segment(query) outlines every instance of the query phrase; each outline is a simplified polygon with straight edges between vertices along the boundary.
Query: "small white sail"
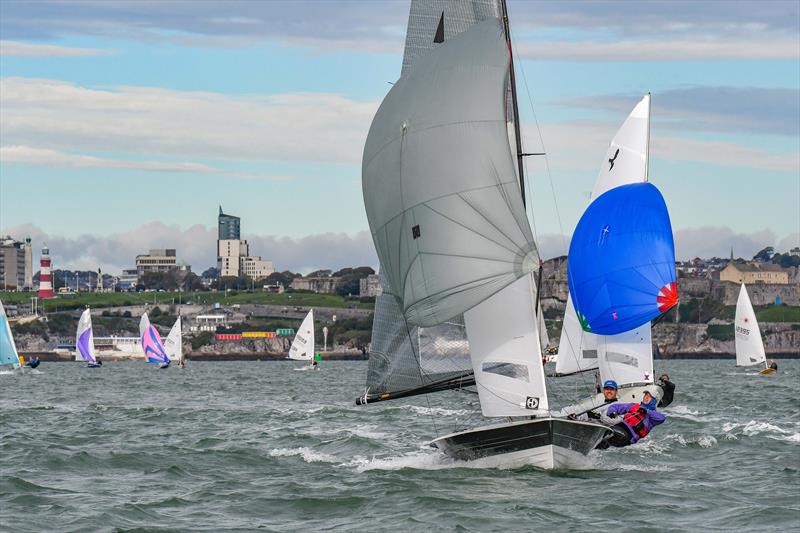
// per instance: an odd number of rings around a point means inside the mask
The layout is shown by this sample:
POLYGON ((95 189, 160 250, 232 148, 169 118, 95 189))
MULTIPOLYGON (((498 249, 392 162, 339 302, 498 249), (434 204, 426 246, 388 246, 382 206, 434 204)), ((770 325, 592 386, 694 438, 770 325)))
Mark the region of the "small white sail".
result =
POLYGON ((611 142, 604 160, 601 164, 601 168, 592 193, 593 200, 605 192, 619 186, 633 183, 644 182, 648 181, 648 160, 650 101, 649 93, 638 103, 620 128, 611 142))
POLYGON ((596 336, 597 342, 597 351, 601 382, 611 379, 616 381, 620 385, 653 384, 653 368, 651 326, 649 322, 639 327, 621 334, 605 336, 596 336))
POLYGON ((289 358, 295 360, 304 360, 309 361, 313 359, 315 346, 314 327, 313 308, 306 316, 296 334, 289 351, 289 358))
POLYGON ((170 361, 175 361, 179 362, 183 359, 182 346, 182 325, 181 316, 179 315, 176 320, 164 342, 165 351, 170 361))
POLYGON ((86 361, 90 363, 95 363, 96 359, 90 309, 85 309, 79 320, 76 335, 76 361, 86 361))
POLYGON ((761 363, 767 364, 764 346, 756 316, 744 284, 742 283, 737 303, 735 318, 735 339, 736 361, 737 366, 749 366, 761 363))
POLYGON ((582 328, 572 303, 571 296, 568 295, 565 313, 560 337, 556 367, 556 373, 565 375, 597 368, 598 364, 597 336, 584 331, 582 328))
POLYGON ((526 275, 478 305, 464 313, 466 327, 475 379, 483 415, 487 417, 527 416, 548 410, 544 371, 541 361, 541 352, 536 315, 534 311, 534 286, 531 275, 526 275))
POLYGON ((16 367, 20 367, 19 356, 13 338, 8 318, 2 303, 0 301, 0 365, 12 365, 16 367))
POLYGON ((543 351, 549 347, 550 341, 544 317, 543 310, 540 303, 537 313, 538 325, 540 344, 543 351))

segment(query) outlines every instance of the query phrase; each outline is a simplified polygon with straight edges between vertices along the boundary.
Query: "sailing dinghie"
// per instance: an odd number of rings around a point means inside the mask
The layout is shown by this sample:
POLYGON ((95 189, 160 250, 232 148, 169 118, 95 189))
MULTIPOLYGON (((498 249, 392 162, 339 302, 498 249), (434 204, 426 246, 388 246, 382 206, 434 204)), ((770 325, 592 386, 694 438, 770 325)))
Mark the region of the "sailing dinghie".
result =
POLYGON ((164 349, 170 362, 176 361, 182 369, 184 366, 184 361, 182 347, 182 325, 181 316, 179 315, 176 321, 173 325, 169 333, 164 341, 164 349))
POLYGON ((17 351, 6 312, 0 300, 0 367, 4 367, 8 365, 14 370, 21 369, 20 357, 17 351))
POLYGON ((79 319, 76 335, 76 361, 87 361, 87 368, 98 368, 102 366, 102 362, 98 360, 95 353, 94 339, 93 335, 90 308, 84 310, 79 319))
MULTIPOLYGON (((453 458, 487 466, 534 465, 548 470, 577 464, 609 432, 605 425, 551 416, 542 362, 535 274, 540 262, 523 201, 522 155, 510 44, 504 1, 476 0, 470 2, 412 1, 402 76, 387 95, 376 114, 366 140, 362 167, 362 182, 365 206, 381 269, 406 328, 433 328, 463 317, 469 348, 469 371, 455 365, 438 380, 421 380, 421 387, 394 392, 369 390, 356 402, 360 404, 475 385, 484 417, 509 420, 440 436, 431 444, 453 458), (516 151, 512 148, 507 124, 510 115, 514 117, 516 151)), ((420 355, 389 351, 386 369, 397 361, 410 362, 421 375, 420 355)), ((368 383, 377 381, 370 373, 378 367, 371 362, 368 383)))
POLYGON ((761 375, 774 373, 774 369, 768 367, 761 332, 749 296, 744 283, 742 283, 735 313, 735 340, 736 366, 750 366, 764 364, 764 369, 760 371, 761 375))
POLYGON ((158 365, 162 369, 169 368, 170 360, 163 345, 160 335, 156 329, 150 322, 146 311, 141 317, 139 326, 142 350, 147 362, 158 365))
POLYGON ((314 356, 315 342, 313 309, 310 309, 296 333, 289 351, 288 358, 292 360, 305 361, 309 361, 309 366, 300 368, 304 370, 311 369, 318 369, 318 365, 315 364, 314 356))

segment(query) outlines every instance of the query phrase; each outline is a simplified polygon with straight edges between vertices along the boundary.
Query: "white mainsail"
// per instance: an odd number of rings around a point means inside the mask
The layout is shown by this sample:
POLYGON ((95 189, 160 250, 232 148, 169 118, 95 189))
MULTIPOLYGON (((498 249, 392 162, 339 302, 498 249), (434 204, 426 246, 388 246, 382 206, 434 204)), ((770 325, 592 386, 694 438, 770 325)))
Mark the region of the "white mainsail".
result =
POLYGON ((164 341, 164 345, 165 351, 170 361, 175 361, 179 362, 183 359, 182 344, 182 325, 181 316, 179 315, 176 320, 169 333, 164 341))
POLYGON ((413 325, 430 326, 447 320, 478 304, 536 268, 538 258, 516 178, 515 161, 507 138, 505 101, 509 56, 501 22, 495 18, 476 25, 423 56, 392 88, 376 114, 365 145, 362 170, 365 207, 382 268, 399 299, 405 317, 413 325))
MULTIPOLYGON (((599 336, 584 331, 577 316, 570 295, 568 297, 559 345, 559 354, 556 367, 557 374, 567 374, 600 368, 601 382, 611 378, 620 384, 647 383, 652 381, 652 347, 650 325, 646 324, 624 334, 615 336, 599 336)), ((592 194, 592 200, 617 186, 648 181, 650 98, 649 93, 640 100, 612 139, 600 169, 592 194)))
POLYGON ((518 416, 529 416, 548 409, 544 370, 541 362, 537 320, 534 310, 535 291, 532 274, 528 274, 473 308, 464 313, 466 327, 475 378, 483 415, 487 417, 518 416))
POLYGON ((86 361, 90 363, 96 363, 95 351, 90 309, 86 308, 81 315, 78 324, 76 335, 76 361, 86 361))
POLYGON ((1 300, 0 303, 0 365, 11 365, 15 367, 20 367, 19 355, 15 345, 7 315, 1 300))
POLYGON ((737 366, 749 366, 762 363, 766 364, 766 358, 764 346, 756 316, 744 284, 742 284, 737 302, 735 318, 735 339, 736 361, 737 366))
POLYGON ((308 361, 313 360, 315 345, 314 329, 313 308, 306 316, 296 334, 289 351, 289 358, 295 360, 304 360, 308 361))

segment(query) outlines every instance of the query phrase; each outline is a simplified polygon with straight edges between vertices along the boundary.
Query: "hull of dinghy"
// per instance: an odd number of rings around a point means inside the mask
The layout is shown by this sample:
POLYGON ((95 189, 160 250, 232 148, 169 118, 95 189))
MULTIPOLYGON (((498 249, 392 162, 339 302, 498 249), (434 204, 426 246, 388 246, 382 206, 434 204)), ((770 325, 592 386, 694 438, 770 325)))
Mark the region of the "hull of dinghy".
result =
POLYGON ((609 431, 607 427, 599 423, 576 421, 558 418, 541 418, 477 428, 444 436, 430 443, 452 458, 470 462, 473 466, 486 467, 517 467, 529 465, 544 469, 578 468, 586 463, 586 456, 609 431))

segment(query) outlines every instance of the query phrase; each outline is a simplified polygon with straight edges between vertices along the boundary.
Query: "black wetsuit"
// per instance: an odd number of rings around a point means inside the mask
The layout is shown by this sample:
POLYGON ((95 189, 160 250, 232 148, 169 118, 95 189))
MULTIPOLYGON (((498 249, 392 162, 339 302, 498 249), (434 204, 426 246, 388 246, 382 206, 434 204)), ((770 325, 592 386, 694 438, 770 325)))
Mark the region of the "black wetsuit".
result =
POLYGON ((606 449, 610 447, 622 447, 629 446, 631 443, 632 436, 626 424, 622 420, 609 428, 612 433, 603 439, 596 447, 596 449, 606 449))
POLYGON ((773 361, 770 366, 770 368, 776 371, 777 371, 778 367, 777 363, 773 361))
POLYGON ((659 380, 658 385, 663 389, 663 395, 659 402, 658 401, 657 407, 666 407, 672 403, 674 395, 675 388, 675 384, 670 381, 666 380, 659 380))

